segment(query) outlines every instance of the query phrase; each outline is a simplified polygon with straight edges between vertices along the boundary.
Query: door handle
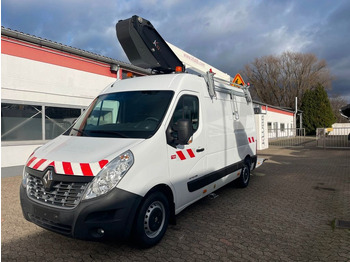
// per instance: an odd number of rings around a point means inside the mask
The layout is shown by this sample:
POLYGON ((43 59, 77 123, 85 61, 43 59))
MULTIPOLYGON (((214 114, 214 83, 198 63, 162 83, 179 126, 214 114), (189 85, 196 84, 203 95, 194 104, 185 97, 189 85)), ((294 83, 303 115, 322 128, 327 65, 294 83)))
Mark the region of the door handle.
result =
POLYGON ((202 152, 206 149, 202 148, 198 148, 197 150, 196 148, 196 152, 202 152))

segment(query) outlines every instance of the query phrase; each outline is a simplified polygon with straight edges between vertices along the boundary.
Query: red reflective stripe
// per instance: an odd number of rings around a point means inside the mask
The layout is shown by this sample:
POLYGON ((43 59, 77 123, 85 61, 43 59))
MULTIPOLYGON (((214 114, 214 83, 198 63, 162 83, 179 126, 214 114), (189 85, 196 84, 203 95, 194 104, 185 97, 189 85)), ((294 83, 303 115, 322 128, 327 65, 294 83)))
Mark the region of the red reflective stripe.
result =
POLYGON ((99 160, 99 164, 101 168, 102 169, 108 162, 108 160, 101 160, 100 162, 99 160))
POLYGON ((82 172, 84 176, 93 176, 93 173, 91 169, 89 164, 85 163, 80 163, 80 165, 82 172))
POLYGON ((32 157, 35 152, 36 151, 33 151, 28 158, 28 159, 32 157))
POLYGON ((184 154, 183 155, 182 151, 178 151, 176 152, 180 159, 181 160, 185 160, 186 158, 184 154))
POLYGON ((33 161, 37 159, 38 158, 34 157, 32 158, 28 161, 27 166, 29 166, 33 161))
POLYGON ((64 171, 64 173, 68 175, 72 175, 74 174, 72 168, 71 163, 69 162, 62 162, 63 167, 64 171))
POLYGON ((33 169, 38 169, 46 160, 47 159, 42 159, 36 163, 33 167, 33 169))
POLYGON ((192 158, 196 157, 195 156, 193 152, 192 149, 187 149, 187 151, 190 157, 192 158))
POLYGON ((255 142, 254 137, 252 137, 252 142, 255 142))
POLYGON ((249 136, 248 141, 249 139, 249 143, 251 143, 251 138, 249 136))
POLYGON ((55 163, 53 160, 48 166, 50 166, 54 167, 55 172, 56 172, 55 163))

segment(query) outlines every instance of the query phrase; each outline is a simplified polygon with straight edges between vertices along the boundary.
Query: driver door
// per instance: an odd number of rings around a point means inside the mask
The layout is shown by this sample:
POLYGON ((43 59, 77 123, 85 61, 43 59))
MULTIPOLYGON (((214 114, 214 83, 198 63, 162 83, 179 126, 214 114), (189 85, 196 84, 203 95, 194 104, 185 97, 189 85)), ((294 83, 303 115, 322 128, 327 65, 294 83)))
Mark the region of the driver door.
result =
POLYGON ((188 144, 182 145, 177 145, 173 144, 168 140, 167 148, 169 163, 169 171, 171 181, 175 190, 176 209, 182 208, 196 200, 202 196, 201 190, 191 187, 190 182, 199 178, 205 174, 206 166, 206 147, 205 130, 203 127, 203 120, 202 111, 200 105, 200 100, 197 93, 190 93, 186 92, 179 95, 177 104, 170 121, 168 129, 173 125, 180 119, 187 119, 192 122, 193 134, 188 144))

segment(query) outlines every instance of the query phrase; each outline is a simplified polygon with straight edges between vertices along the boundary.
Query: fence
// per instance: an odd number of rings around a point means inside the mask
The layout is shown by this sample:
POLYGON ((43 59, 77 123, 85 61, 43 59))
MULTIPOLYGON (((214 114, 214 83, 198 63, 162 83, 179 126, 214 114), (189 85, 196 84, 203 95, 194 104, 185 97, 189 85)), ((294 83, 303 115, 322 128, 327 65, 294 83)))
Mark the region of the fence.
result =
POLYGON ((270 129, 268 130, 268 134, 269 146, 288 147, 297 147, 304 146, 309 143, 314 141, 315 139, 314 138, 306 137, 305 134, 305 129, 303 128, 286 128, 282 129, 270 129))
POLYGON ((340 128, 317 128, 316 133, 316 143, 317 147, 330 148, 349 148, 350 150, 350 128, 348 127, 342 127, 344 128, 338 127, 340 128))

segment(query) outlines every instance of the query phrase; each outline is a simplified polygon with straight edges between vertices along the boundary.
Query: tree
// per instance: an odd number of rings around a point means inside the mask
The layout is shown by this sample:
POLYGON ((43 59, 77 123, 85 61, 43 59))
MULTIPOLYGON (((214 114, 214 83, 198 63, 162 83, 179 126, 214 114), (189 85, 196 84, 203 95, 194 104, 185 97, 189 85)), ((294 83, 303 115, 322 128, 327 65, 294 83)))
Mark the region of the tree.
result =
POLYGON ((316 134, 316 128, 326 127, 330 127, 335 122, 335 118, 328 97, 327 93, 322 85, 319 84, 315 89, 311 90, 306 90, 302 99, 302 104, 301 109, 303 112, 303 125, 307 134, 312 135, 316 134))
POLYGON ((338 95, 334 95, 330 97, 330 102, 333 112, 333 113, 336 118, 336 122, 339 123, 347 123, 349 122, 345 117, 341 116, 339 109, 340 111, 340 109, 348 104, 345 99, 338 95))
POLYGON ((277 56, 270 55, 255 59, 255 61, 250 64, 246 65, 243 73, 250 83, 252 87, 251 91, 254 98, 259 100, 265 103, 277 106, 294 108, 295 97, 301 98, 307 90, 314 90, 319 84, 323 86, 327 89, 331 89, 331 85, 332 77, 328 68, 325 60, 320 60, 313 54, 309 54, 286 52, 281 55, 277 56))

